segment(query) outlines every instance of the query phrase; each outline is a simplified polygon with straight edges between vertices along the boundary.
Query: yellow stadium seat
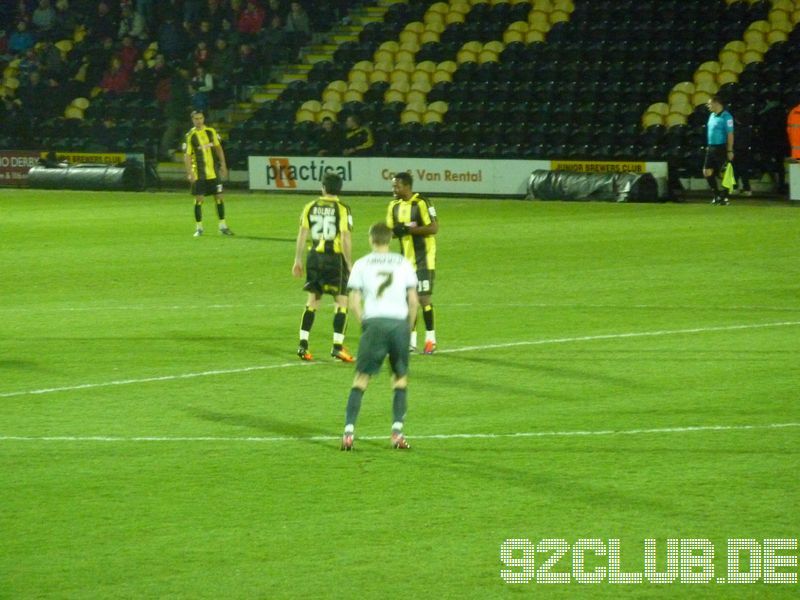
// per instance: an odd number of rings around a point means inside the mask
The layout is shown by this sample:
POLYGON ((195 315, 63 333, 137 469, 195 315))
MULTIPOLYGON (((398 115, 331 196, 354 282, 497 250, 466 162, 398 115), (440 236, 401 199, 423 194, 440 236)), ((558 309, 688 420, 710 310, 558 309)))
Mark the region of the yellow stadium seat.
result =
POLYGON ((399 50, 395 55, 394 60, 396 69, 398 65, 405 63, 411 63, 413 66, 414 60, 415 52, 406 49, 399 50))
MULTIPOLYGON (((515 21, 508 26, 507 31, 518 31, 523 33, 528 30, 528 22, 522 21, 515 21)), ((545 19, 546 21, 546 14, 545 19)))
POLYGON ((435 31, 429 30, 425 30, 421 35, 419 39, 419 44, 422 45, 429 43, 439 42, 440 38, 440 33, 435 31))
POLYGON ((548 17, 549 13, 537 10, 532 10, 528 15, 528 24, 532 26, 536 26, 537 29, 542 30, 546 27, 549 27, 550 22, 548 17))
POLYGON ((421 114, 424 113, 427 109, 425 102, 421 101, 413 101, 406 104, 405 110, 415 111, 421 114))
POLYGON ((401 112, 400 119, 401 124, 413 123, 422 123, 422 115, 416 111, 412 111, 406 110, 401 112))
POLYGON ((369 73, 374 69, 374 63, 371 61, 363 60, 355 63, 351 68, 351 70, 355 70, 362 71, 369 73))
POLYGON ((650 105, 645 112, 654 113, 664 116, 669 113, 669 105, 664 102, 658 102, 650 105))
POLYGON ((418 44, 419 37, 422 32, 418 32, 414 31, 405 30, 400 32, 398 38, 401 44, 410 42, 418 44))
POLYGON ((303 102, 299 109, 304 110, 308 110, 315 113, 320 112, 322 104, 317 100, 308 100, 303 102))
POLYGON ((15 77, 10 77, 5 79, 3 83, 5 87, 13 91, 18 89, 20 85, 19 79, 15 77))
POLYGON ((483 50, 489 50, 494 52, 498 54, 504 50, 505 46, 503 43, 498 40, 492 40, 483 44, 483 50))
POLYGON ((691 104, 691 100, 687 99, 686 101, 680 103, 670 104, 670 114, 676 113, 681 114, 685 116, 689 116, 693 112, 693 108, 691 104))
POLYGON ((716 61, 705 61, 698 67, 697 71, 707 71, 717 74, 720 70, 720 64, 716 61))
POLYGON ((445 17, 445 24, 450 25, 454 23, 463 23, 466 19, 465 14, 459 12, 455 12, 451 11, 445 17))
POLYGON ((410 22, 405 25, 404 31, 412 31, 418 33, 418 34, 423 32, 425 28, 424 23, 417 21, 413 21, 415 22, 410 22))
POLYGON ((746 49, 746 45, 744 41, 740 40, 734 40, 725 44, 723 51, 724 50, 730 50, 735 52, 739 54, 743 53, 746 49))
POLYGON ((391 82, 390 85, 389 90, 396 90, 400 92, 404 95, 410 90, 411 86, 410 81, 398 79, 391 82))
POLYGON ((300 109, 296 112, 295 122, 312 122, 316 121, 316 116, 314 112, 308 110, 300 109))
POLYGON ((412 85, 419 82, 424 83, 430 86, 432 75, 426 71, 418 70, 412 73, 411 78, 411 83, 412 85))
POLYGON ((444 82, 452 82, 453 75, 447 71, 437 70, 432 76, 431 84, 434 84, 444 82))
POLYGON ((790 0, 772 0, 772 6, 773 10, 780 10, 790 12, 795 8, 796 4, 790 0))
POLYGON ((716 81, 716 77, 715 73, 708 71, 696 71, 694 74, 693 79, 697 87, 698 85, 704 82, 712 82, 716 81))
POLYGON ((348 90, 345 94, 343 98, 343 102, 363 102, 363 95, 361 91, 355 90, 348 90))
POLYGON ((380 44, 378 49, 390 52, 393 54, 399 49, 399 43, 394 40, 389 40, 380 44))
POLYGON ((384 94, 384 100, 386 103, 399 102, 405 102, 405 93, 396 89, 389 88, 384 94))
POLYGON ((553 9, 563 11, 571 14, 575 8, 573 0, 554 0, 553 5, 553 9))
POLYGON ((387 50, 377 49, 373 55, 373 60, 376 64, 384 62, 388 62, 393 63, 394 59, 395 52, 387 50))
POLYGON ((90 100, 84 97, 78 97, 73 99, 70 105, 74 106, 84 111, 90 106, 90 100))
POLYGON ((694 83, 690 81, 683 81, 678 83, 673 86, 672 91, 675 92, 680 91, 685 93, 690 96, 694 93, 695 89, 694 83))
POLYGON ((499 56, 496 52, 489 50, 484 50, 479 53, 478 58, 478 63, 482 64, 490 62, 499 62, 499 56))
POLYGON ((783 42, 788 40, 788 35, 783 31, 778 30, 774 30, 767 34, 767 43, 771 45, 779 42, 783 42))
POLYGON ((3 71, 3 77, 4 79, 16 77, 18 76, 18 69, 13 67, 7 66, 3 71))
POLYGON ((533 5, 534 10, 542 11, 547 13, 552 12, 553 6, 551 0, 534 0, 533 5))
POLYGON ((515 30, 508 30, 503 33, 503 41, 505 44, 518 43, 524 43, 525 38, 525 34, 519 31, 515 30))
POLYGON ((545 32, 540 31, 536 30, 529 30, 525 35, 525 43, 528 44, 539 42, 544 42, 546 37, 545 32))
POLYGON ((451 0, 449 8, 448 14, 455 13, 466 15, 471 9, 471 5, 465 0, 451 0))
POLYGON ((327 118, 336 121, 338 115, 338 111, 336 112, 328 110, 323 110, 316 114, 316 121, 321 122, 327 118))
POLYGON ((423 71, 429 74, 431 74, 437 70, 437 64, 430 60, 425 60, 417 63, 415 71, 423 71))
POLYGON ((348 82, 359 81, 368 81, 369 75, 367 72, 359 70, 351 70, 348 74, 348 82))
POLYGON ((64 112, 64 117, 68 119, 77 119, 82 120, 84 117, 84 111, 74 106, 68 106, 64 112))
POLYGON ((748 29, 743 36, 745 43, 749 46, 754 43, 759 42, 765 42, 765 33, 755 29, 748 29))
POLYGON ((405 98, 407 103, 421 102, 424 103, 427 98, 427 93, 420 90, 412 89, 407 93, 405 98))
POLYGON ((380 70, 376 70, 369 74, 369 83, 372 84, 379 82, 389 82, 390 78, 389 71, 380 70))
POLYGON ((748 50, 743 54, 742 59, 743 64, 747 65, 755 62, 759 62, 763 61, 763 53, 759 51, 755 50, 748 50))
POLYGON ((757 30, 766 33, 771 30, 771 26, 769 22, 765 20, 759 20, 753 22, 748 26, 748 30, 757 30))
MULTIPOLYGON (((691 98, 691 94, 681 90, 674 90, 669 93, 668 99, 668 104, 671 106, 685 103, 689 103, 691 98)), ((692 93, 694 90, 692 88, 692 93)))
POLYGON ((436 71, 446 71, 452 74, 457 70, 458 66, 456 62, 451 60, 447 60, 441 62, 437 64, 436 71))
POLYGON ((357 91, 363 94, 369 89, 369 84, 364 81, 355 81, 350 83, 344 93, 346 93, 349 91, 357 91))
POLYGON ((704 91, 698 91, 693 94, 692 101, 693 106, 697 107, 698 106, 705 105, 710 98, 714 95, 704 91))
POLYGON ((793 12, 791 16, 791 23, 796 26, 800 21, 800 8, 799 8, 793 12))
POLYGON ((432 4, 428 7, 428 12, 435 12, 443 15, 449 12, 450 8, 447 2, 440 1, 432 4))
POLYGON ((389 73, 394 70, 394 65, 393 61, 382 61, 374 63, 373 71, 383 71, 389 73))
POLYGON ((561 22, 566 22, 570 20, 570 13, 563 11, 559 10, 555 10, 550 13, 549 18, 549 23, 553 24, 561 22))
POLYGON ((335 100, 336 101, 341 102, 344 93, 338 91, 338 90, 327 88, 322 92, 322 100, 323 102, 331 100, 335 100))
POLYGON ((443 20, 440 20, 426 23, 425 30, 420 34, 420 38, 425 35, 426 32, 434 32, 440 35, 445 29, 445 24, 443 20))
POLYGON ((326 88, 327 89, 335 90, 343 94, 347 90, 348 86, 347 82, 340 80, 334 80, 329 83, 326 88))
POLYGON ((672 112, 666 117, 664 122, 667 127, 672 127, 678 125, 685 125, 687 122, 687 115, 676 112, 672 112))
POLYGON ((483 48, 482 42, 477 41, 468 41, 462 45, 461 49, 469 51, 474 53, 477 55, 483 48))
POLYGON ((426 95, 431 91, 432 87, 428 81, 419 80, 411 83, 409 94, 413 91, 419 91, 426 95))
POLYGON ((642 118, 642 127, 647 128, 656 125, 664 125, 664 116, 660 114, 651 112, 645 112, 642 118))
POLYGON ((399 83, 402 83, 408 86, 410 81, 410 75, 408 72, 400 70, 394 70, 390 75, 390 82, 392 86, 399 83))
POLYGON ((100 86, 94 86, 90 92, 90 98, 94 98, 100 96, 103 92, 102 88, 98 87, 100 86))
POLYGON ((742 72, 744 67, 740 59, 738 58, 734 60, 730 59, 726 61, 721 64, 721 71, 730 71, 734 72, 738 74, 742 72))
POLYGON ((762 54, 766 53, 769 49, 769 45, 765 41, 761 42, 754 41, 755 42, 749 43, 745 52, 746 53, 749 51, 753 50, 762 54))
POLYGON ((717 74, 717 82, 720 87, 728 83, 734 83, 738 82, 739 77, 737 73, 729 70, 725 70, 717 74))
POLYGON ((719 85, 717 84, 716 80, 712 80, 708 81, 704 81, 696 84, 696 89, 695 93, 704 92, 712 95, 716 94, 719 89, 719 85))
POLYGON ((320 111, 331 111, 336 113, 340 112, 341 108, 341 102, 331 100, 323 103, 320 111))
POLYGON ((477 62, 477 54, 471 50, 462 49, 458 51, 456 59, 459 64, 470 62, 477 62))
POLYGON ((446 102, 439 100, 440 101, 435 101, 431 103, 427 107, 427 111, 437 112, 441 114, 446 113, 448 109, 448 105, 446 102))
POLYGON ((73 41, 68 39, 61 39, 53 45, 64 55, 68 54, 73 48, 73 41))

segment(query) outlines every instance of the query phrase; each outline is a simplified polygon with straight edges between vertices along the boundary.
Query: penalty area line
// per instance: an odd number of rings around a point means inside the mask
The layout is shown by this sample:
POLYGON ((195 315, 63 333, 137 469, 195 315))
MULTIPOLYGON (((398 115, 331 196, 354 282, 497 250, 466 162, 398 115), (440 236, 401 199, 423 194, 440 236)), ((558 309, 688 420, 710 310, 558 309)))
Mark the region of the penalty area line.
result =
MULTIPOLYGON (((560 344, 578 342, 652 337, 704 333, 796 326, 800 325, 800 321, 785 321, 779 322, 691 328, 671 330, 663 330, 582 336, 467 346, 455 348, 437 350, 437 354, 445 354, 529 346, 560 344)), ((320 363, 293 362, 274 365, 262 365, 238 368, 213 370, 199 372, 120 380, 27 390, 0 393, 0 398, 6 398, 30 395, 39 395, 59 392, 84 390, 144 383, 173 381, 212 376, 235 374, 274 369, 307 366, 312 366, 320 363)))
MULTIPOLYGON (((800 427, 800 423, 791 422, 759 425, 715 425, 654 428, 641 428, 625 430, 591 430, 496 433, 424 434, 408 436, 413 440, 505 439, 560 437, 575 437, 686 433, 699 432, 718 432, 785 429, 800 427)), ((321 435, 317 436, 252 436, 242 437, 220 436, 133 436, 129 437, 119 436, 13 436, 0 436, 0 442, 79 442, 124 443, 166 442, 179 443, 202 442, 247 443, 310 442, 339 440, 340 436, 321 435)), ((385 440, 387 436, 366 435, 356 437, 361 440, 385 440)))

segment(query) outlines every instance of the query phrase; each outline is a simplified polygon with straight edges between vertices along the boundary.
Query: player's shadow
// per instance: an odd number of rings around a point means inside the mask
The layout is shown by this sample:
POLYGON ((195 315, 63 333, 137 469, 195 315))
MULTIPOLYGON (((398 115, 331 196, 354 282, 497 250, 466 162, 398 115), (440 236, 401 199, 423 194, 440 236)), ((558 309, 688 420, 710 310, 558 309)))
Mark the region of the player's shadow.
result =
POLYGON ((33 361, 14 359, 10 359, 6 360, 0 360, 0 369, 29 370, 40 370, 38 363, 33 361))
POLYGON ((238 240, 263 241, 272 242, 276 242, 293 243, 297 240, 290 238, 286 238, 263 236, 241 235, 238 234, 231 239, 238 240))
POLYGON ((246 428, 272 434, 278 437, 292 438, 296 441, 307 443, 327 446, 331 445, 331 439, 320 439, 330 437, 331 433, 329 429, 310 427, 294 422, 283 421, 273 417, 257 416, 249 414, 226 413, 208 410, 202 408, 190 407, 185 410, 192 417, 203 420, 239 428, 246 428))

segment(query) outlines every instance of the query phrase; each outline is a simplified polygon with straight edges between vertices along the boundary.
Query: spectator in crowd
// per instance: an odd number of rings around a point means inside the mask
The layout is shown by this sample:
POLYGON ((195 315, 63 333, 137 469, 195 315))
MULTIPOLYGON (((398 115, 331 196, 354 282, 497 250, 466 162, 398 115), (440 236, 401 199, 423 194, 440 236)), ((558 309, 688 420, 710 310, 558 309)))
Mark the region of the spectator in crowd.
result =
POLYGON ((301 47, 309 42, 311 38, 311 29, 309 17, 302 5, 299 1, 293 1, 290 6, 290 10, 286 17, 285 30, 288 35, 288 42, 291 46, 294 54, 292 58, 296 58, 298 52, 301 47))
POLYGON ((69 0, 56 0, 55 6, 56 18, 56 37, 59 39, 73 39, 74 34, 79 21, 77 14, 70 7, 69 0))
POLYGON ((207 42, 203 40, 198 41, 193 54, 193 59, 195 64, 199 65, 203 65, 207 64, 210 60, 211 56, 208 46, 207 42))
POLYGON ((136 59, 136 61, 130 74, 130 91, 140 93, 144 99, 146 92, 153 88, 154 82, 151 71, 148 68, 146 62, 143 58, 136 59))
POLYGON ((319 147, 318 156, 341 156, 343 147, 343 133, 338 124, 330 117, 325 117, 321 124, 319 134, 319 147))
POLYGON ((111 94, 121 94, 129 90, 130 84, 130 77, 129 72, 124 68, 121 60, 118 56, 114 56, 111 60, 109 68, 104 74, 99 86, 104 93, 111 94))
POLYGON ((184 0, 183 11, 183 22, 194 24, 200 21, 203 8, 204 0, 184 0))
POLYGON ((240 45, 236 62, 231 71, 233 83, 238 87, 252 84, 256 81, 258 74, 259 60, 251 45, 247 43, 240 45))
POLYGON ((135 11, 138 14, 144 19, 145 24, 147 31, 153 31, 155 25, 156 19, 155 0, 136 0, 135 11))
POLYGON ((343 154, 346 156, 365 156, 370 155, 374 144, 373 134, 370 128, 362 123, 361 118, 357 115, 353 114, 348 116, 345 123, 346 130, 343 154))
POLYGON ((219 33, 222 27, 222 21, 229 16, 227 8, 221 0, 207 0, 207 4, 203 16, 203 20, 208 20, 211 24, 211 29, 215 34, 219 33))
POLYGON ((163 160, 171 161, 174 159, 169 153, 176 148, 182 132, 186 114, 189 112, 190 100, 188 73, 185 68, 179 67, 173 73, 170 79, 170 88, 169 97, 165 106, 165 112, 166 124, 159 148, 160 155, 163 160))
POLYGON ((121 46, 117 54, 122 64, 122 68, 129 73, 133 70, 134 65, 139 57, 140 53, 138 49, 134 44, 133 38, 130 35, 123 37, 121 46))
POLYGON ((7 33, 5 29, 0 29, 0 60, 10 60, 9 49, 9 39, 7 33))
POLYGON ((19 88, 18 95, 23 107, 34 119, 38 119, 44 116, 48 109, 48 103, 54 99, 49 96, 48 85, 42 80, 40 72, 36 70, 30 73, 24 85, 19 88))
POLYGON ((227 100, 231 95, 231 91, 230 70, 236 59, 236 54, 233 48, 229 46, 225 38, 220 37, 216 40, 214 50, 209 65, 209 70, 214 76, 214 92, 211 97, 220 100, 227 100))
POLYGON ((46 78, 52 78, 58 80, 62 79, 65 75, 66 65, 61 53, 55 46, 52 41, 48 39, 39 43, 37 53, 39 62, 46 78))
POLYGON ((213 48, 215 41, 219 34, 213 30, 211 22, 205 19, 200 21, 199 26, 193 38, 195 45, 201 41, 205 42, 207 48, 209 49, 213 48))
POLYGON ((112 37, 107 37, 102 40, 100 47, 94 48, 87 54, 89 62, 86 78, 87 82, 97 82, 102 78, 111 60, 115 53, 114 43, 112 37))
POLYGON ((790 154, 790 148, 786 130, 787 120, 787 112, 779 97, 773 97, 769 98, 757 115, 758 135, 755 144, 765 163, 765 167, 771 178, 776 192, 783 193, 787 192, 785 160, 790 154))
POLYGON ((94 123, 91 129, 91 137, 92 141, 88 150, 99 152, 106 152, 115 150, 117 145, 116 122, 111 116, 105 116, 94 123))
POLYGON ((182 26, 175 20, 174 16, 168 15, 161 24, 158 31, 158 45, 159 51, 163 53, 166 59, 171 60, 180 59, 185 47, 185 32, 182 26))
POLYGON ((166 63, 164 55, 159 53, 154 57, 152 66, 149 67, 149 74, 153 82, 154 96, 158 104, 164 109, 171 96, 171 84, 172 74, 166 63))
POLYGON ((212 74, 206 71, 204 65, 197 65, 195 68, 195 73, 190 82, 191 99, 191 103, 193 110, 206 113, 210 106, 210 98, 214 88, 214 79, 212 74))
POLYGON ((746 196, 752 196, 750 180, 752 144, 752 133, 751 124, 752 120, 747 113, 737 113, 734 126, 736 133, 734 140, 734 160, 732 161, 737 187, 736 193, 746 196))
POLYGON ((31 21, 36 31, 38 31, 42 37, 49 37, 55 28, 56 22, 56 13, 49 0, 39 0, 38 6, 32 14, 31 21))
POLYGON ((97 11, 90 23, 91 36, 96 39, 115 38, 118 32, 118 26, 110 9, 109 5, 106 2, 102 1, 97 4, 97 11))
POLYGON ((130 36, 141 42, 145 42, 148 38, 148 32, 145 19, 141 13, 137 12, 126 6, 122 9, 122 13, 118 33, 118 38, 123 40, 125 36, 130 36))
POLYGON ((257 4, 255 0, 248 0, 247 4, 237 20, 237 30, 248 39, 254 39, 262 29, 264 24, 266 14, 264 10, 257 4))
POLYGON ((17 0, 16 4, 16 8, 15 17, 17 21, 24 21, 27 23, 31 21, 32 16, 32 12, 33 0, 17 0))
POLYGON ((9 50, 12 54, 19 55, 24 54, 34 46, 36 42, 34 35, 29 31, 26 21, 20 20, 16 26, 16 30, 11 35, 9 39, 9 50))
POLYGON ((283 62, 289 58, 286 46, 286 34, 284 30, 282 21, 279 15, 275 14, 271 19, 267 27, 263 29, 259 37, 259 44, 274 62, 283 62))

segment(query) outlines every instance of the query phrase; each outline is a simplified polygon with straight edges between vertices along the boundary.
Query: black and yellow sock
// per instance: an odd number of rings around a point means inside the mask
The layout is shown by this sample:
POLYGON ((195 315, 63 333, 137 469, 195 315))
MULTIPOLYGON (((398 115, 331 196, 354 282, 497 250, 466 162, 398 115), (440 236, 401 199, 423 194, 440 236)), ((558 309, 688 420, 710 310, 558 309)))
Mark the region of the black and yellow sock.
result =
POLYGON ((194 209, 194 215, 196 223, 199 225, 202 223, 202 206, 199 202, 195 202, 194 209))
POLYGON ((225 217, 225 210, 224 201, 220 200, 216 200, 216 206, 218 217, 220 221, 224 221, 225 217))
POLYGON ((346 410, 346 419, 345 426, 354 426, 357 418, 360 411, 364 390, 354 387, 352 387, 348 399, 346 410))
POLYGON ((346 325, 347 312, 347 308, 343 308, 336 306, 333 322, 333 328, 334 334, 338 334, 343 335, 345 331, 346 325))
MULTIPOLYGON (((403 424, 407 409, 407 388, 395 388, 393 396, 393 419, 395 424, 403 424)), ((395 433, 399 433, 401 429, 398 429, 395 433)), ((392 428, 397 430, 396 426, 392 428)))
POLYGON ((426 331, 432 331, 435 329, 434 324, 434 311, 432 305, 427 305, 423 307, 423 316, 425 324, 426 331))
POLYGON ((300 331, 305 333, 305 339, 307 339, 309 333, 313 326, 314 321, 316 313, 316 310, 306 306, 302 316, 301 323, 300 331))

